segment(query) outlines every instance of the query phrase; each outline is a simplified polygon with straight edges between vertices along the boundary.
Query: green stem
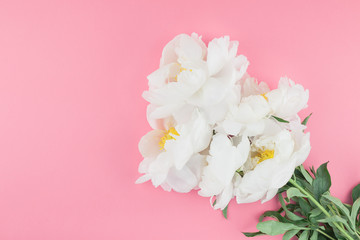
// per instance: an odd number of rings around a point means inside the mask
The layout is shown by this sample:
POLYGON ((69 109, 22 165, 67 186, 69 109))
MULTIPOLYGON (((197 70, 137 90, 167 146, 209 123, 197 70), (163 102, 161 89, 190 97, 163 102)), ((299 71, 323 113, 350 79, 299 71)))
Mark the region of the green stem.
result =
MULTIPOLYGON (((327 206, 333 214, 334 215, 338 215, 340 218, 341 216, 336 207, 333 203, 330 203, 334 206, 327 205, 327 206), (334 211, 336 210, 336 212, 334 211), (334 209, 335 207, 335 210, 334 209)), ((344 228, 344 226, 341 222, 339 223, 342 228, 344 228)))
POLYGON ((320 229, 316 229, 316 231, 322 234, 328 238, 332 240, 336 240, 336 239, 327 234, 321 230, 320 229))
MULTIPOLYGON (((339 215, 337 216, 341 217, 340 213, 334 203, 331 203, 332 206, 329 205, 327 206, 334 215, 339 215)), ((356 237, 359 239, 360 239, 359 232, 358 230, 354 229, 356 230, 355 233, 356 237)), ((344 228, 344 225, 341 223, 339 223, 342 228, 344 228)))
MULTIPOLYGON (((316 200, 313 196, 299 185, 292 179, 290 179, 289 182, 297 188, 304 194, 306 195, 308 199, 314 203, 326 216, 330 218, 331 216, 329 212, 316 200)), ((344 234, 345 237, 350 240, 354 240, 346 231, 345 229, 340 226, 337 222, 332 223, 334 224, 342 234, 344 234)))

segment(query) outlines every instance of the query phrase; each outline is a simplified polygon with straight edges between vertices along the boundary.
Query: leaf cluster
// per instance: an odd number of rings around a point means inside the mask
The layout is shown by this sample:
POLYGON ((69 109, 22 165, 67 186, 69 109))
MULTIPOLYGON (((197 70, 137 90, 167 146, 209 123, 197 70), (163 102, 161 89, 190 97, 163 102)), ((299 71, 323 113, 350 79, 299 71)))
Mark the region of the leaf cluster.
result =
POLYGON ((360 240, 360 221, 359 217, 360 203, 360 184, 355 187, 352 191, 352 196, 353 204, 348 204, 342 203, 341 200, 335 197, 330 195, 331 178, 327 168, 327 162, 315 170, 313 167, 306 171, 302 165, 297 167, 290 181, 283 187, 279 189, 278 196, 281 208, 276 211, 268 211, 261 215, 257 226, 258 232, 250 233, 243 233, 248 237, 252 237, 260 235, 283 235, 282 239, 287 240, 297 237, 300 240, 323 240, 327 239, 352 240, 360 240))

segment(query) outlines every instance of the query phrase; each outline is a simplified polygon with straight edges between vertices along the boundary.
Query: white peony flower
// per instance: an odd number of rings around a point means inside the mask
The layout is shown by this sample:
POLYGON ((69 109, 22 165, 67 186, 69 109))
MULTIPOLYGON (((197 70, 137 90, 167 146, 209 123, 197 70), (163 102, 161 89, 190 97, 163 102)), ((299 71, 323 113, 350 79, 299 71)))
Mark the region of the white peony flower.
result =
POLYGON ((242 169, 244 175, 236 187, 235 194, 238 203, 247 203, 262 200, 262 202, 266 202, 275 196, 278 190, 288 182, 292 175, 296 167, 302 163, 307 158, 310 151, 310 133, 305 134, 301 131, 296 131, 292 132, 273 125, 269 125, 270 129, 262 135, 251 138, 251 148, 248 160, 246 162, 243 166, 242 169))
POLYGON ((246 57, 242 55, 237 56, 238 41, 230 41, 229 37, 227 36, 220 38, 215 38, 208 44, 207 67, 208 78, 204 85, 193 97, 189 99, 189 103, 199 107, 204 112, 207 117, 209 122, 213 124, 219 121, 223 120, 230 106, 237 103, 240 97, 240 87, 236 84, 243 76, 246 72, 249 63, 246 57))
POLYGON ((163 53, 160 62, 160 68, 148 76, 149 90, 144 92, 143 96, 152 106, 152 110, 149 118, 154 119, 166 118, 171 116, 176 112, 181 112, 184 107, 186 109, 187 100, 203 86, 207 78, 205 59, 207 52, 206 46, 205 45, 197 34, 194 33, 190 36, 185 34, 181 34, 177 36, 164 47, 163 53))
POLYGON ((191 36, 185 34, 181 34, 177 36, 172 40, 164 47, 160 61, 160 67, 170 64, 175 63, 184 63, 189 62, 194 64, 199 63, 206 57, 207 51, 206 45, 204 43, 201 39, 196 33, 192 33, 191 36))
POLYGON ((149 84, 149 90, 144 92, 143 96, 151 105, 152 110, 149 116, 150 119, 159 119, 172 116, 180 123, 186 122, 190 112, 197 107, 207 118, 209 123, 213 124, 223 119, 226 114, 228 107, 238 100, 240 92, 239 88, 235 84, 245 74, 248 64, 246 57, 242 56, 236 56, 237 52, 238 42, 229 41, 229 37, 218 38, 211 41, 207 50, 202 40, 195 34, 189 35, 181 34, 175 38, 165 46, 159 69, 148 76, 149 84))
POLYGON ((266 99, 261 95, 252 95, 241 99, 240 104, 231 106, 231 107, 224 121, 220 123, 218 123, 218 127, 215 129, 219 132, 223 132, 227 134, 235 136, 243 134, 247 136, 254 136, 262 133, 264 129, 265 125, 265 120, 267 119, 270 112, 270 108, 268 103, 266 99))
POLYGON ((209 153, 210 154, 207 158, 208 165, 204 169, 201 181, 199 185, 200 188, 199 195, 207 197, 216 196, 216 203, 214 206, 215 210, 219 208, 224 209, 233 197, 233 181, 236 181, 236 172, 244 163, 247 160, 250 147, 249 141, 247 137, 243 137, 240 142, 234 146, 232 141, 225 134, 216 134, 213 138, 210 148, 209 153))
POLYGON ((264 95, 270 91, 270 90, 268 86, 265 82, 262 82, 258 83, 256 79, 251 77, 250 76, 248 73, 245 73, 244 75, 239 82, 239 83, 241 86, 241 93, 242 97, 247 97, 253 95, 259 95, 266 96, 264 95))
POLYGON ((160 129, 152 130, 142 138, 139 144, 139 149, 144 158, 139 167, 139 172, 145 174, 138 179, 136 183, 142 183, 150 179, 155 187, 161 185, 165 190, 169 190, 173 189, 178 192, 188 192, 197 186, 199 181, 201 172, 205 162, 205 157, 198 153, 207 148, 212 136, 212 130, 203 117, 198 111, 194 111, 191 121, 185 124, 175 125, 173 120, 164 121, 164 129, 160 129))
POLYGON ((296 84, 291 80, 287 78, 281 78, 278 85, 278 88, 271 91, 265 95, 268 100, 270 106, 272 110, 272 115, 288 120, 290 120, 296 116, 299 111, 307 107, 307 103, 309 98, 309 94, 308 90, 305 90, 303 86, 299 84, 296 84))
POLYGON ((195 32, 191 35, 179 34, 164 47, 159 68, 148 76, 149 89, 142 94, 149 103, 147 110, 147 119, 153 130, 140 139, 139 150, 144 158, 139 167, 139 172, 143 174, 135 183, 142 183, 150 180, 155 187, 161 186, 166 191, 188 192, 194 189, 199 189, 199 195, 216 199, 215 209, 224 209, 234 196, 238 203, 254 202, 260 200, 264 202, 270 200, 282 186, 286 184, 294 172, 295 167, 303 163, 310 153, 310 134, 303 133, 306 127, 302 125, 298 112, 307 106, 309 92, 300 85, 287 78, 281 78, 277 89, 270 90, 267 84, 256 80, 246 73, 249 62, 245 56, 237 55, 238 42, 230 40, 228 36, 214 39, 206 46, 199 36, 195 32))

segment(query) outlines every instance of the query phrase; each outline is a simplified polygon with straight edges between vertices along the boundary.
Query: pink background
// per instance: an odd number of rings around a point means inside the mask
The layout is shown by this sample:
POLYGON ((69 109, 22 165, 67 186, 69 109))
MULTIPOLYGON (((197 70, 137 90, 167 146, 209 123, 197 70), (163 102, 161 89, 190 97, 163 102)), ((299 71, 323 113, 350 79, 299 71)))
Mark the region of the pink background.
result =
MULTIPOLYGON (((287 75, 311 90, 309 106, 302 115, 315 112, 309 123, 313 149, 305 165, 316 165, 328 161, 333 180, 332 193, 344 200, 349 200, 348 195, 355 184, 360 182, 359 137, 360 132, 359 81, 360 59, 360 1, 250 1, 226 0, 201 2, 192 0, 178 1, 1 1, 0 6, 0 239, 41 239, 208 239, 246 239, 240 231, 254 231, 257 218, 263 211, 276 208, 276 201, 243 205, 229 204, 229 220, 223 219, 220 212, 211 209, 208 199, 197 196, 196 191, 189 194, 168 193, 153 187, 150 183, 134 185, 138 175, 137 167, 141 159, 137 146, 140 137, 150 130, 145 117, 146 102, 140 96, 147 87, 146 76, 157 68, 163 46, 177 34, 196 32, 204 36, 206 42, 213 38, 228 34, 231 38, 240 42, 239 52, 246 55, 251 63, 249 70, 251 74, 275 87, 280 76, 287 75)), ((260 237, 256 239, 282 239, 278 237, 260 237)))

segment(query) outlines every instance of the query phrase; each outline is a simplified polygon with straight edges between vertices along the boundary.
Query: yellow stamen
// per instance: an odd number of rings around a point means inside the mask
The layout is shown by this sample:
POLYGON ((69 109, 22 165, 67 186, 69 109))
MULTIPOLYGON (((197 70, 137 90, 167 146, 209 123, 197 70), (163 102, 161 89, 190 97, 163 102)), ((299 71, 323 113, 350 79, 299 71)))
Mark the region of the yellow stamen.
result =
POLYGON ((260 159, 257 160, 257 164, 258 164, 268 159, 270 159, 274 157, 274 150, 269 150, 267 149, 263 151, 258 153, 257 157, 260 159))
POLYGON ((180 66, 180 68, 179 72, 175 77, 175 81, 178 81, 177 78, 179 74, 183 71, 190 70, 188 71, 192 72, 192 69, 190 69, 184 68, 180 66))
POLYGON ((165 131, 164 135, 161 139, 159 143, 160 148, 161 150, 164 149, 165 144, 167 140, 176 140, 176 139, 173 135, 177 136, 181 136, 179 134, 174 127, 172 127, 167 131, 165 131))
POLYGON ((264 93, 260 95, 263 96, 266 101, 268 101, 268 98, 266 97, 266 93, 264 93))

